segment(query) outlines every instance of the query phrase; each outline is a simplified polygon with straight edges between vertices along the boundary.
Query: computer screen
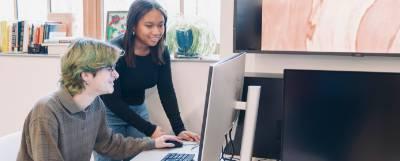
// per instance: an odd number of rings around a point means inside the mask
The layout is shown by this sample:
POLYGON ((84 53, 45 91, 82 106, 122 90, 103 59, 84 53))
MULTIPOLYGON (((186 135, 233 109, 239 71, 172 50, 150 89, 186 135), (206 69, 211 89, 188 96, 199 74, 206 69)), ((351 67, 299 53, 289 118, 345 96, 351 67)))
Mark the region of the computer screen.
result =
POLYGON ((376 161, 380 160, 391 161, 400 161, 400 73, 394 73, 360 72, 340 71, 287 70, 286 70, 284 72, 284 108, 282 158, 283 161, 376 161))
POLYGON ((210 66, 209 71, 208 82, 204 112, 200 144, 198 161, 216 161, 220 159, 222 148, 225 143, 225 136, 233 126, 233 124, 237 118, 237 112, 235 109, 236 102, 240 100, 242 93, 243 82, 244 78, 245 60, 245 54, 241 53, 220 61, 210 66))

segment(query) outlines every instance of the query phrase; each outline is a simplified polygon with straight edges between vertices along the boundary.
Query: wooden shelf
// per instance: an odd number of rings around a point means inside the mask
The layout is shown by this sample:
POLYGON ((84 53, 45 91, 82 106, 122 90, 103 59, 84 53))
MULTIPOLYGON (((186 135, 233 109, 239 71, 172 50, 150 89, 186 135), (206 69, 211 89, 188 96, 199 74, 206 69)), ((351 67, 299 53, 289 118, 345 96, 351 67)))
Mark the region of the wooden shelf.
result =
POLYGON ((21 53, 0 53, 0 57, 2 56, 6 56, 21 57, 51 57, 58 58, 61 56, 59 55, 53 55, 41 54, 37 54, 21 53))

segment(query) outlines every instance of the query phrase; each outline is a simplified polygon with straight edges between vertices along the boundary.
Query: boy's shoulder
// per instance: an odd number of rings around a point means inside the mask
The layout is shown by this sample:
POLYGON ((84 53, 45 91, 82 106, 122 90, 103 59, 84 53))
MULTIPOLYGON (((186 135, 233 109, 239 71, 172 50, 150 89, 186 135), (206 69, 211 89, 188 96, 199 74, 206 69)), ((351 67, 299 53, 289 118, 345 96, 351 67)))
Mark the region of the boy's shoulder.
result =
POLYGON ((31 111, 31 116, 33 119, 36 118, 48 118, 54 116, 54 113, 59 110, 57 108, 58 104, 59 104, 55 95, 55 93, 48 95, 43 97, 38 100, 31 111))

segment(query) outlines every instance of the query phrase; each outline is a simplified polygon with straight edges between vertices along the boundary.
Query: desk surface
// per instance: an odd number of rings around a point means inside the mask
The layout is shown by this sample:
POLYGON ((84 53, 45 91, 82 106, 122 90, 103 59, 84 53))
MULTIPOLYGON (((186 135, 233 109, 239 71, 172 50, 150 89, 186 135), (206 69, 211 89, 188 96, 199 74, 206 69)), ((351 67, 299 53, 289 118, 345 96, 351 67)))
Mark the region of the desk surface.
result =
POLYGON ((182 153, 195 154, 194 161, 197 161, 199 149, 199 145, 198 143, 190 142, 184 142, 183 147, 179 148, 161 149, 156 149, 142 152, 133 158, 131 161, 161 161, 161 159, 169 153, 182 153))
MULTIPOLYGON (((131 161, 160 161, 169 153, 180 153, 195 154, 193 161, 197 161, 198 157, 199 148, 199 144, 198 143, 190 142, 186 142, 185 140, 183 147, 179 148, 163 149, 157 149, 146 151, 141 152, 141 153, 134 157, 131 161)), ((264 158, 257 158, 253 157, 252 160, 253 161, 276 161, 276 160, 264 158)), ((239 160, 240 156, 235 156, 236 161, 237 160, 239 160)))

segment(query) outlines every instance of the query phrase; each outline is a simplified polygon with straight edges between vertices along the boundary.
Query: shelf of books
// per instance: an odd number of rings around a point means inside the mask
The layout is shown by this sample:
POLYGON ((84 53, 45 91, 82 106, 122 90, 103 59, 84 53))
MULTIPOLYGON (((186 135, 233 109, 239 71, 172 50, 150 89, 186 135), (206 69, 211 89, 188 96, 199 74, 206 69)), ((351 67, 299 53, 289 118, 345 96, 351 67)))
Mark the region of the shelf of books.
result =
POLYGON ((67 25, 57 22, 45 22, 41 23, 26 21, 0 21, 0 55, 21 56, 58 56, 64 53, 71 42, 72 38, 66 36, 67 25))

